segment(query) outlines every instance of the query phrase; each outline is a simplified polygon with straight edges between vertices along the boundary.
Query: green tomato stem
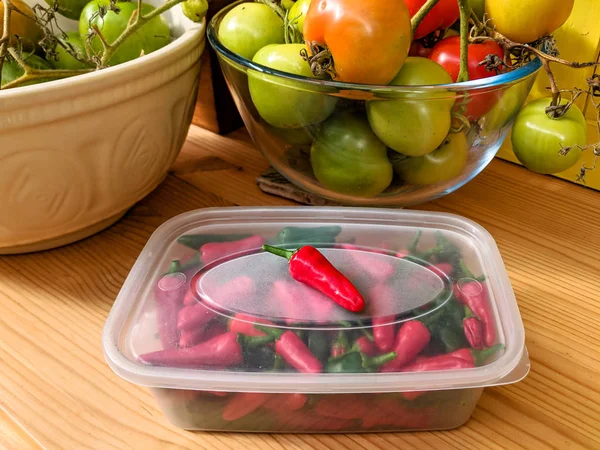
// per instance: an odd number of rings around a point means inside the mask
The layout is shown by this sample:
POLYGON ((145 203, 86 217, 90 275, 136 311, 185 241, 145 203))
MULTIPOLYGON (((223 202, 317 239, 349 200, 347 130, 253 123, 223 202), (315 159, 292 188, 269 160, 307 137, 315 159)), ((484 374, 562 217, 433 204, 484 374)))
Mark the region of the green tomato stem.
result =
MULTIPOLYGON (((166 11, 179 4, 184 2, 186 0, 169 0, 159 7, 155 9, 146 15, 136 14, 135 20, 130 24, 128 26, 115 41, 106 48, 100 61, 100 67, 105 67, 109 60, 115 53, 120 45, 130 36, 145 24, 166 11)), ((141 5, 142 0, 137 0, 139 1, 138 5, 141 5)))
POLYGON ((1 84, 1 79, 2 69, 5 59, 10 38, 10 27, 11 13, 13 8, 12 4, 10 0, 3 0, 4 6, 3 29, 3 33, 0 39, 0 86, 1 84))
POLYGON ((458 3, 460 11, 460 71, 456 82, 464 82, 469 80, 468 65, 468 55, 469 33, 469 18, 471 15, 471 9, 468 0, 458 0, 458 3))
POLYGON ((421 8, 413 17, 411 21, 412 32, 413 36, 414 36, 418 27, 423 20, 427 15, 437 4, 441 0, 428 0, 421 8))

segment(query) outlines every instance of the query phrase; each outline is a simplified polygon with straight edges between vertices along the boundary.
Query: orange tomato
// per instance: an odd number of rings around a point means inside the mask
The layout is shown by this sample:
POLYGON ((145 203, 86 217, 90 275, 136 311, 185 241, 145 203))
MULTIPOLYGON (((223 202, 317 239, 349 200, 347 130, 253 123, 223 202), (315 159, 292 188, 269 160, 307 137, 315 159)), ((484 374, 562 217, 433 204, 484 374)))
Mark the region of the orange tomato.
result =
MULTIPOLYGON (((16 45, 17 41, 14 35, 18 35, 21 39, 25 49, 28 50, 33 48, 43 36, 42 30, 35 21, 35 14, 31 8, 21 0, 12 0, 12 5, 24 14, 13 11, 11 14, 11 23, 10 27, 11 39, 10 41, 11 45, 16 45)), ((0 38, 3 32, 4 2, 0 0, 0 38)))
POLYGON ((400 70, 409 52, 412 38, 410 14, 403 0, 312 0, 305 19, 303 34, 310 52, 310 44, 317 44, 330 50, 334 64, 336 80, 355 83, 387 85, 400 70))

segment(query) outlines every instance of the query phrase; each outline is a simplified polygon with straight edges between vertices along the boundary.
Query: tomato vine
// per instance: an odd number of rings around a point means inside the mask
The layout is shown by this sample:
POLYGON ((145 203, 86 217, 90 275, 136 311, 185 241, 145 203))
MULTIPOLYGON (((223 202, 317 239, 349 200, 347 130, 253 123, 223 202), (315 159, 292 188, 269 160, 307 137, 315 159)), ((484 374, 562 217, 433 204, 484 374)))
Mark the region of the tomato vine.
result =
MULTIPOLYGON (((92 25, 92 31, 85 41, 87 58, 83 59, 70 45, 55 37, 54 28, 56 27, 60 32, 62 37, 66 37, 65 33, 58 25, 53 7, 46 8, 38 4, 33 9, 35 13, 35 20, 44 32, 44 37, 39 44, 48 54, 52 54, 56 45, 60 45, 76 60, 87 63, 94 68, 86 69, 68 69, 40 70, 29 66, 22 56, 22 50, 17 46, 10 46, 10 32, 11 16, 13 12, 24 15, 24 12, 18 9, 11 0, 2 0, 4 4, 3 34, 0 38, 0 75, 5 61, 10 56, 24 71, 23 75, 1 87, 0 89, 8 89, 21 86, 32 81, 41 80, 50 81, 79 75, 106 68, 110 59, 116 52, 125 40, 154 18, 174 7, 189 0, 168 0, 164 3, 147 14, 142 14, 143 0, 137 0, 137 8, 132 15, 125 29, 110 45, 106 40, 97 26, 92 25), (102 44, 102 50, 99 54, 95 54, 90 45, 91 41, 96 35, 102 44)), ((109 10, 118 13, 119 10, 115 0, 110 0, 109 5, 100 11, 101 15, 106 14, 109 10)), ((202 21, 207 10, 203 9, 202 14, 196 14, 193 18, 184 10, 187 17, 197 22, 202 21)))

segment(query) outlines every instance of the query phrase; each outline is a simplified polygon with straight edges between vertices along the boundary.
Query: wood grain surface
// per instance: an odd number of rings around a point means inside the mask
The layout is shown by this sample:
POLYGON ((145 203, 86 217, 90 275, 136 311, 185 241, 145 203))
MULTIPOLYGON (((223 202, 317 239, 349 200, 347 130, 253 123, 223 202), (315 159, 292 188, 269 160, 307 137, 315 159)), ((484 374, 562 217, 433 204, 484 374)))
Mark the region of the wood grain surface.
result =
POLYGON ((402 448, 429 449, 466 449, 519 448, 600 449, 600 193, 556 179, 535 175, 507 162, 494 161, 480 176, 454 194, 418 208, 452 212, 471 218, 486 227, 497 241, 509 272, 523 318, 532 365, 530 376, 515 385, 486 389, 471 420, 462 428, 441 432, 346 435, 277 435, 185 432, 169 424, 148 390, 121 380, 105 363, 101 346, 101 332, 107 315, 124 280, 151 233, 165 220, 188 210, 210 206, 293 204, 262 192, 257 187, 254 178, 268 166, 242 129, 226 138, 193 126, 182 153, 165 182, 113 227, 76 244, 41 253, 0 258, 0 447, 8 449, 242 449, 379 449, 402 448))

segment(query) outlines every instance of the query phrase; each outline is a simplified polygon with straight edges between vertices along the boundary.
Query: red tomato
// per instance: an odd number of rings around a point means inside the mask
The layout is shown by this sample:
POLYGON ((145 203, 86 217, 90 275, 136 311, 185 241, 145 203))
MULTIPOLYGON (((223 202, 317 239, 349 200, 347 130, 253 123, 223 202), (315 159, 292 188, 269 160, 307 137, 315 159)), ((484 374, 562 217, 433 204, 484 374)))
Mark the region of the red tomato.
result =
MULTIPOLYGON (((456 83, 460 70, 460 36, 453 36, 443 39, 434 46, 429 58, 441 65, 451 76, 456 83)), ((486 78, 498 74, 494 71, 489 71, 483 66, 479 66, 480 62, 484 60, 487 55, 494 54, 503 59, 504 51, 500 45, 493 41, 490 41, 478 44, 469 44, 468 49, 468 63, 469 79, 472 80, 486 78)), ((498 100, 499 92, 490 92, 476 95, 469 99, 469 103, 467 109, 467 117, 471 120, 476 120, 489 111, 498 100)), ((457 102, 457 106, 460 106, 460 102, 457 102)))
POLYGON ((312 0, 305 19, 303 35, 310 51, 310 44, 318 44, 330 50, 337 75, 336 79, 340 81, 369 84, 388 84, 400 70, 408 54, 411 43, 411 32, 410 15, 403 0, 312 0))
POLYGON ((418 41, 413 41, 410 48, 409 55, 410 56, 421 57, 428 58, 430 54, 432 49, 426 47, 418 41))
MULTIPOLYGON (((415 33, 414 39, 419 39, 439 29, 444 29, 448 28, 456 22, 460 16, 460 12, 457 0, 440 0, 437 5, 433 8, 420 24, 415 33)), ((412 18, 421 8, 425 4, 427 0, 404 0, 412 18)))

